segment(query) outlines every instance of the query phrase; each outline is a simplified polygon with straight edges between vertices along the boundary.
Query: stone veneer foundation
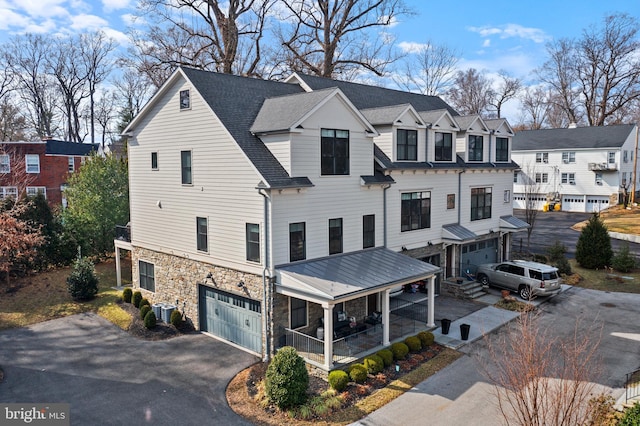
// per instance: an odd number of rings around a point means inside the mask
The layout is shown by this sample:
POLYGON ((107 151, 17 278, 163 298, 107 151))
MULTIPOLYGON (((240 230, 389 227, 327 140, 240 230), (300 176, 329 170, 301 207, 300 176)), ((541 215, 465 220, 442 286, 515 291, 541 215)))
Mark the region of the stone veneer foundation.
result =
MULTIPOLYGON (((196 329, 199 329, 198 294, 199 285, 205 285, 212 288, 263 302, 263 285, 261 276, 218 266, 186 258, 154 251, 138 247, 133 247, 132 254, 132 279, 134 289, 139 289, 142 293, 152 304, 164 302, 173 304, 177 303, 178 309, 186 315, 187 319, 191 321, 196 329), (155 292, 148 291, 140 288, 138 262, 140 260, 154 264, 155 292), (245 285, 243 289, 239 289, 237 283, 244 280, 245 285), (212 275, 212 279, 205 278, 210 272, 212 275)), ((263 303, 262 312, 266 312, 263 303)))

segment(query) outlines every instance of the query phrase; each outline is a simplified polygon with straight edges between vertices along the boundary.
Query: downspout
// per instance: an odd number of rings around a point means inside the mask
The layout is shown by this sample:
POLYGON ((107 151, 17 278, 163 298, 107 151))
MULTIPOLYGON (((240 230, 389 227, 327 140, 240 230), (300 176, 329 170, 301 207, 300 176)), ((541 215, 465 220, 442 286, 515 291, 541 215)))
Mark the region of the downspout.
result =
POLYGON ((270 358, 271 334, 269 331, 269 316, 272 309, 271 287, 272 281, 272 277, 270 251, 270 233, 269 196, 266 190, 262 189, 258 189, 259 194, 263 196, 264 200, 263 222, 264 224, 264 245, 263 252, 264 266, 262 274, 263 288, 263 292, 265 312, 263 312, 263 327, 265 339, 265 350, 263 356, 263 361, 268 362, 270 358))
POLYGON ((461 175, 467 171, 464 169, 459 172, 458 173, 458 205, 457 224, 460 225, 461 223, 461 175))
POLYGON ((386 191, 392 186, 389 184, 385 184, 387 185, 383 185, 383 240, 383 245, 386 249, 387 245, 387 196, 386 191))

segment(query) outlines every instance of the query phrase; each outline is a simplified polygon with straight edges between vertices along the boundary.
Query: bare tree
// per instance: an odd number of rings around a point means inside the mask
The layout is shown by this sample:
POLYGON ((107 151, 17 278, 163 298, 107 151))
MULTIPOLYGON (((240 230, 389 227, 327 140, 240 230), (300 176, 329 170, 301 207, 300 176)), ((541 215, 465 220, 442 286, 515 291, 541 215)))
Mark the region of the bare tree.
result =
MULTIPOLYGON (((90 137, 91 143, 95 142, 96 101, 95 96, 97 88, 107 77, 111 71, 112 67, 109 57, 111 53, 116 47, 113 40, 109 39, 103 32, 99 31, 80 35, 81 57, 84 62, 86 69, 86 79, 89 95, 89 105, 90 137)), ((104 146, 104 135, 103 137, 103 148, 104 146)))
POLYGON ((390 26, 397 18, 412 13, 402 0, 281 0, 286 12, 281 18, 281 24, 278 36, 287 56, 286 62, 290 69, 325 77, 335 77, 339 75, 348 79, 353 72, 365 70, 380 76, 384 74, 385 67, 397 59, 392 49, 392 38, 378 32, 390 26))
POLYGON ((549 112, 549 107, 548 92, 541 87, 537 86, 538 87, 526 87, 523 92, 520 98, 521 105, 524 116, 524 123, 528 129, 536 130, 542 128, 547 119, 549 112))
POLYGON ((55 124, 56 120, 55 110, 58 104, 55 81, 47 72, 47 60, 52 51, 52 44, 51 40, 40 35, 28 34, 12 38, 6 46, 6 53, 8 60, 8 65, 16 80, 17 90, 28 113, 28 118, 38 136, 42 138, 53 135, 57 128, 55 124))
POLYGON ((640 27, 636 19, 627 14, 616 14, 605 17, 603 28, 593 26, 586 30, 578 45, 580 62, 578 68, 578 77, 581 83, 586 115, 589 125, 594 126, 601 126, 607 124, 612 116, 618 111, 625 108, 635 99, 640 98, 640 61, 638 54, 640 43, 637 38, 640 27))
POLYGON ((601 362, 597 354, 603 328, 596 323, 584 324, 580 318, 576 320, 574 331, 571 335, 560 338, 553 334, 552 328, 544 326, 538 314, 524 314, 497 336, 487 336, 488 360, 480 360, 485 373, 493 384, 499 410, 506 424, 529 426, 577 425, 592 424, 592 420, 600 414, 594 400, 605 397, 603 393, 598 394, 595 381, 601 372, 601 362))
POLYGON ((539 200, 541 188, 541 183, 536 181, 535 177, 537 172, 536 167, 529 164, 525 165, 524 173, 520 172, 519 175, 520 184, 522 185, 523 194, 525 205, 524 204, 525 221, 530 225, 527 229, 527 250, 530 246, 530 240, 535 224, 539 210, 539 200))
POLYGON ((508 101, 516 97, 521 89, 522 85, 521 80, 517 78, 509 76, 507 72, 503 70, 499 70, 499 82, 496 88, 491 90, 489 101, 489 104, 494 107, 497 118, 501 118, 502 106, 508 101))
POLYGON ((25 117, 21 113, 20 108, 13 103, 7 98, 6 98, 0 102, 0 141, 18 141, 27 139, 26 134, 27 126, 25 117))
POLYGON ((543 82, 549 85, 555 95, 552 100, 554 108, 560 110, 566 117, 570 123, 579 123, 581 117, 579 103, 580 91, 576 65, 579 59, 575 50, 575 44, 572 40, 566 39, 561 39, 547 45, 547 51, 550 57, 537 72, 538 75, 543 82))
POLYGON ((95 100, 94 111, 95 120, 100 128, 102 137, 100 142, 103 150, 104 150, 108 142, 106 141, 113 142, 113 131, 112 127, 118 107, 117 104, 118 100, 115 92, 106 92, 102 93, 101 97, 95 100))
POLYGON ((417 51, 409 54, 404 62, 404 72, 402 76, 396 78, 396 83, 403 87, 407 90, 433 96, 441 95, 446 92, 453 82, 455 75, 456 66, 459 60, 459 52, 445 44, 439 45, 429 40, 419 47, 417 51))
POLYGON ((130 51, 129 63, 148 75, 158 87, 176 67, 183 65, 232 74, 251 75, 258 75, 262 61, 260 45, 264 32, 265 21, 274 0, 233 0, 229 1, 209 0, 143 0, 140 7, 147 12, 146 16, 152 23, 147 32, 131 34, 135 48, 130 51))
POLYGON ((490 101, 493 96, 493 92, 491 88, 492 81, 473 67, 465 71, 458 71, 456 75, 454 83, 447 93, 447 97, 454 108, 462 115, 483 114, 487 112, 490 101))
POLYGON ((138 114, 151 95, 150 90, 150 85, 147 79, 140 75, 132 69, 127 69, 122 74, 114 83, 116 90, 115 94, 118 99, 120 124, 118 122, 118 131, 122 131, 134 116, 138 114))

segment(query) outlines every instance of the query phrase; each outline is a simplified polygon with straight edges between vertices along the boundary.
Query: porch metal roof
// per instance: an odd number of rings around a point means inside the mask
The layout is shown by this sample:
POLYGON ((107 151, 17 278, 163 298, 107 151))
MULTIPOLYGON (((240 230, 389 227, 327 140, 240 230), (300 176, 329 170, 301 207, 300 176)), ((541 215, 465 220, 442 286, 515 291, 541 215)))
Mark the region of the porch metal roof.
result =
POLYGON ((376 289, 382 290, 391 287, 427 278, 440 271, 439 267, 427 263, 393 251, 383 247, 378 247, 365 250, 276 266, 276 271, 279 275, 280 279, 276 287, 278 292, 290 292, 321 300, 335 300, 376 289))
POLYGON ((512 230, 523 230, 528 229, 530 225, 526 222, 516 217, 511 215, 505 216, 500 216, 500 228, 512 230))
POLYGON ((474 232, 458 224, 450 224, 442 226, 442 238, 447 240, 451 240, 459 242, 463 242, 473 240, 478 236, 474 232))

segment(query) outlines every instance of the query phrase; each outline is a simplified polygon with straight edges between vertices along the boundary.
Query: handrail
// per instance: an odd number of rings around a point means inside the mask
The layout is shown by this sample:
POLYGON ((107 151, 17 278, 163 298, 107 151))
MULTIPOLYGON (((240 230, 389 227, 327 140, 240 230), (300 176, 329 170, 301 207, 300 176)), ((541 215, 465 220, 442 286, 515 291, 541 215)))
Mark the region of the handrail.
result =
POLYGON ((625 389, 625 394, 626 402, 636 397, 640 396, 640 369, 636 370, 626 374, 625 389))

